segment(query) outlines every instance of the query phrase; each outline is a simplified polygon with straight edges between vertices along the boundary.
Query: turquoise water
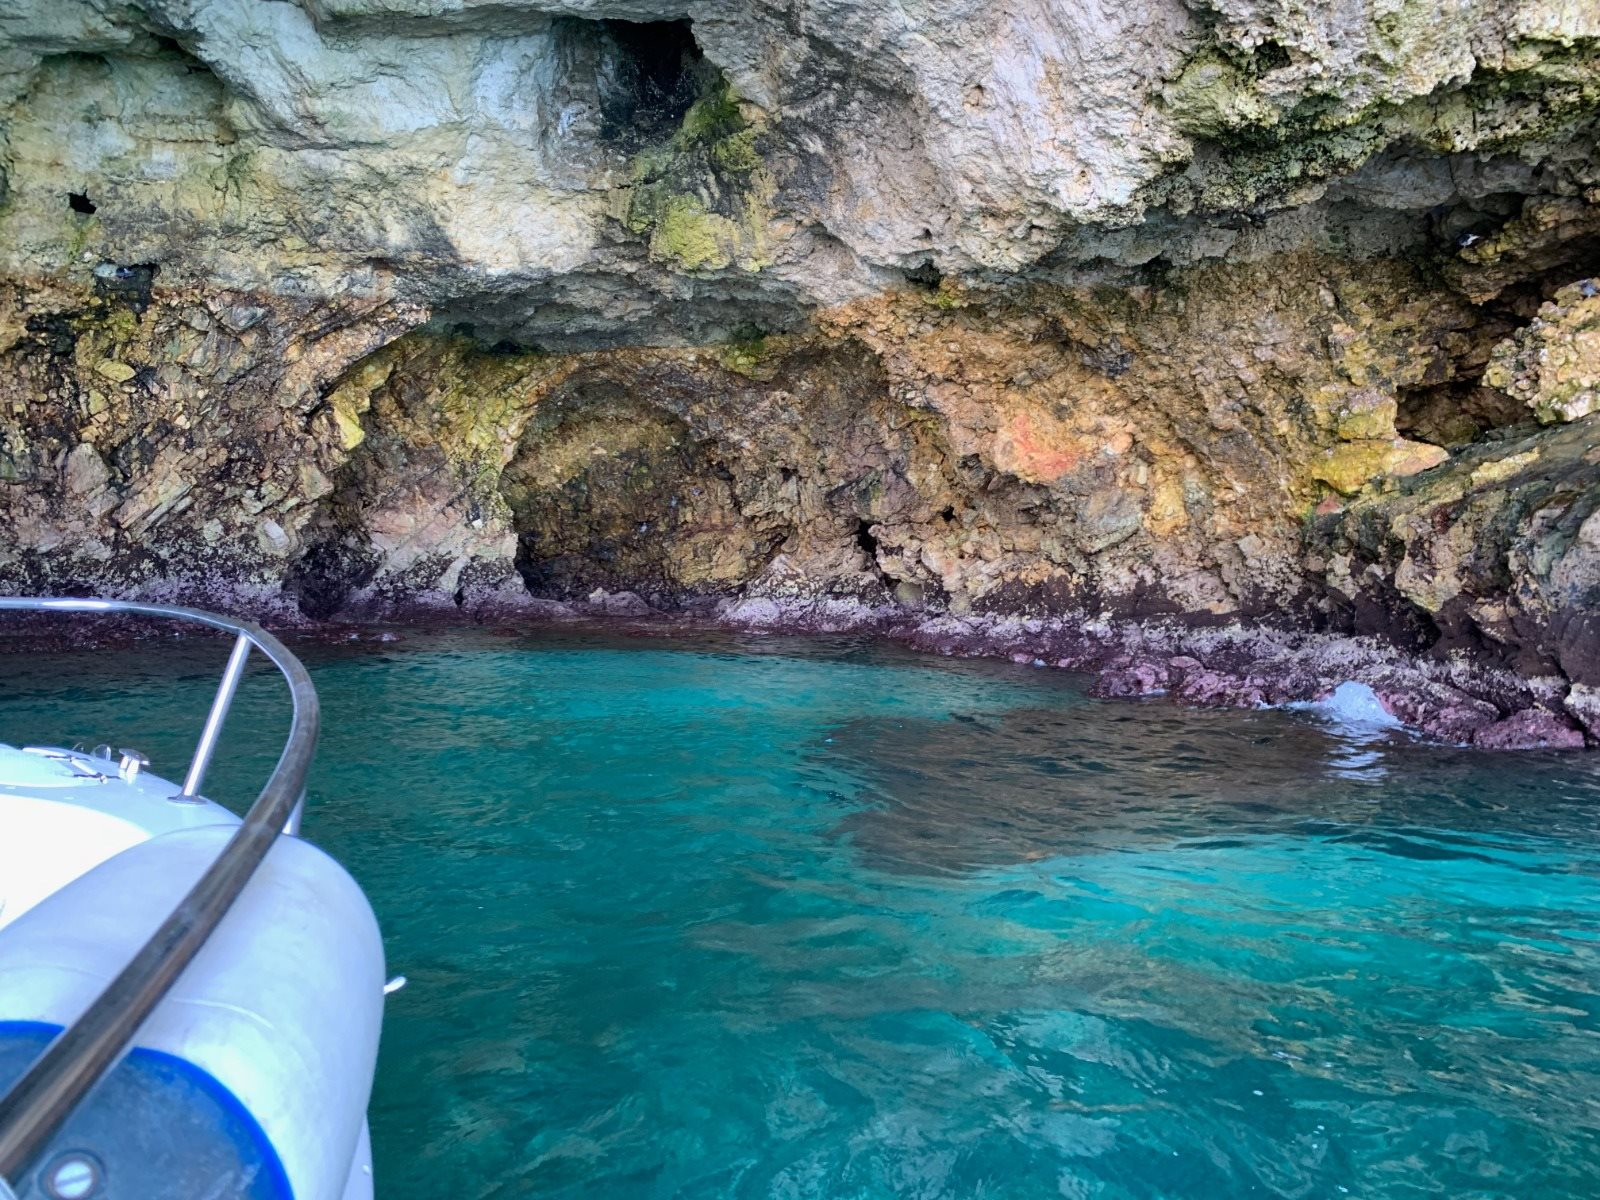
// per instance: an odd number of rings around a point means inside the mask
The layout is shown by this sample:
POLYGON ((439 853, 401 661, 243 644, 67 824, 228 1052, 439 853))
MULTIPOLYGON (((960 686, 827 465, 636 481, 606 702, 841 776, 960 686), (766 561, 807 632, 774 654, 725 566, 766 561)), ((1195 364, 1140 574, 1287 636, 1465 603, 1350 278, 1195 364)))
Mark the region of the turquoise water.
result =
MULTIPOLYGON (((1398 732, 1344 729, 1310 713, 1208 711, 1088 701, 1069 677, 1002 664, 938 661, 847 640, 610 641, 583 636, 522 639, 479 635, 417 637, 384 648, 306 648, 328 715, 306 832, 344 861, 368 890, 407 988, 391 999, 372 1115, 381 1200, 541 1197, 1004 1198, 1449 1197, 1590 1198, 1600 1190, 1600 759, 1583 756, 1489 756, 1416 744, 1398 732)), ((7 658, 0 740, 137 744, 164 774, 180 775, 222 653, 195 643, 57 660, 7 658)), ((214 792, 247 801, 280 737, 284 712, 265 676, 246 685, 214 792)))

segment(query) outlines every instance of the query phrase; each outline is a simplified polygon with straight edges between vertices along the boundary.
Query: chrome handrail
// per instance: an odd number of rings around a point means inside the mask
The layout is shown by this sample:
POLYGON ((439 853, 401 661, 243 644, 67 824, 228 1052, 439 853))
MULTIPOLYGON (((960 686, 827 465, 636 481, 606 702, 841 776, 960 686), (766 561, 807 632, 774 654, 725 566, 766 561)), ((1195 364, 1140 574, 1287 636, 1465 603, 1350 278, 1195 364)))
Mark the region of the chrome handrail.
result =
POLYGON ((294 832, 319 731, 321 710, 306 668, 277 639, 254 624, 180 606, 93 599, 0 597, 0 611, 90 613, 165 618, 196 623, 235 634, 235 644, 180 795, 197 796, 251 648, 260 650, 287 680, 293 706, 289 734, 274 771, 221 853, 164 922, 88 1008, 58 1036, 0 1100, 0 1196, 8 1179, 14 1186, 90 1090, 117 1063, 141 1027, 238 898, 281 831, 294 832))

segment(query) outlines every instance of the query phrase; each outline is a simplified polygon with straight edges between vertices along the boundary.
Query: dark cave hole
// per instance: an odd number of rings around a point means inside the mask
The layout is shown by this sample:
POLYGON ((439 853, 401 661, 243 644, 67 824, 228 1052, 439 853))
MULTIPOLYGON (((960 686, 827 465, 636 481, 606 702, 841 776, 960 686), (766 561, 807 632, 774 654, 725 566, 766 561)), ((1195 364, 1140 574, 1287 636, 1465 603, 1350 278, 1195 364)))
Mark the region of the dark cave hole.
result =
POLYGON ((937 290, 941 285, 943 278, 942 272, 936 267, 932 260, 929 259, 906 271, 905 276, 908 281, 916 286, 930 290, 937 290))
POLYGON ((162 52, 182 59, 185 73, 190 74, 209 75, 214 74, 207 65, 199 60, 175 38, 158 34, 154 39, 155 46, 162 52))
POLYGON ((709 67, 693 35, 689 20, 646 22, 607 19, 601 22, 610 44, 601 81, 602 135, 609 140, 644 143, 659 141, 675 132, 690 107, 707 87, 709 67))
POLYGON ((1502 430, 1512 429, 1532 423, 1532 414, 1522 402, 1500 391, 1479 385, 1472 375, 1438 384, 1398 389, 1397 397, 1396 429, 1402 436, 1452 449, 1458 449, 1502 430))
POLYGON ((1264 72, 1280 69, 1291 65, 1291 58, 1287 49, 1279 43, 1269 39, 1259 44, 1254 51, 1253 60, 1258 69, 1264 72))
POLYGON ((86 193, 69 192, 68 197, 69 208, 76 213, 84 215, 93 215, 97 210, 97 205, 93 203, 86 193))
POLYGON ((1221 216, 1214 222, 1217 227, 1234 232, 1243 232, 1251 230, 1265 223, 1265 217, 1257 213, 1246 211, 1242 211, 1221 216))
POLYGON ((947 506, 940 511, 939 515, 942 520, 948 523, 955 520, 956 514, 954 506, 947 506))
POLYGON ((1143 284, 1150 287, 1165 287, 1178 275, 1178 269, 1172 260, 1165 252, 1149 260, 1136 270, 1143 284))
POLYGON ((1431 235, 1439 242, 1441 251, 1450 256, 1493 235, 1521 211, 1526 198, 1521 192, 1497 192, 1475 198, 1469 203, 1443 204, 1432 207, 1425 214, 1431 235))
POLYGON ((359 539, 348 536, 348 532, 330 528, 321 539, 313 542, 290 569, 285 590, 294 596, 301 614, 313 620, 328 619, 345 607, 354 592, 370 583, 380 563, 376 556, 358 545, 359 539))
POLYGON ((855 543, 867 556, 873 569, 877 568, 877 555, 879 544, 877 538, 871 533, 871 522, 861 518, 857 523, 854 536, 855 543))
MULTIPOLYGON (((1452 450, 1509 432, 1537 427, 1532 413, 1523 401, 1481 382, 1493 348, 1514 335, 1536 317, 1542 305, 1573 280, 1591 272, 1600 261, 1600 238, 1580 237, 1535 255, 1526 277, 1505 286, 1492 299, 1476 305, 1476 321, 1419 384, 1397 389, 1396 429, 1404 436, 1452 450)), ((1434 235, 1443 243, 1450 262, 1458 250, 1494 232, 1504 223, 1474 208, 1430 213, 1434 235)), ((1498 207, 1511 212, 1517 205, 1503 201, 1498 207)))

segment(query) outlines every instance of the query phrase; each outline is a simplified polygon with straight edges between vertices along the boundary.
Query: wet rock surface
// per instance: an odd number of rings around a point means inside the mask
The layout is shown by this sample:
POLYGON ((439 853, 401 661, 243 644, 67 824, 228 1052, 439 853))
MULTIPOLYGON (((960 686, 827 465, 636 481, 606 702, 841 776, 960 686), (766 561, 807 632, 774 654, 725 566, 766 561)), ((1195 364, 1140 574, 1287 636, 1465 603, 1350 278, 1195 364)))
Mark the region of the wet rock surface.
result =
POLYGON ((1360 626, 1363 612, 1382 611, 1389 622, 1406 612, 1433 651, 1460 649, 1496 659, 1526 675, 1552 675, 1592 686, 1600 677, 1600 625, 1596 607, 1600 568, 1600 420, 1593 417, 1545 430, 1526 430, 1461 451, 1447 467, 1375 491, 1318 523, 1309 536, 1330 595, 1360 626))

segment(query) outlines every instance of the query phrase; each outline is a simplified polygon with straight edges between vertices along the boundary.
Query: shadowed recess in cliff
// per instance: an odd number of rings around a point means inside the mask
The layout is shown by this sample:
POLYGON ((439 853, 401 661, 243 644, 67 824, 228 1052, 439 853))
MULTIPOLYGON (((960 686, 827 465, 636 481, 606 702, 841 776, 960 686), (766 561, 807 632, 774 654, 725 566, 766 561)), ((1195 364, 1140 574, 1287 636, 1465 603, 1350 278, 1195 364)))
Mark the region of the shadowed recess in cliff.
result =
POLYGON ((300 613, 313 620, 322 620, 335 616, 345 607, 354 591, 371 581, 381 564, 380 556, 362 541, 348 520, 337 514, 312 529, 316 539, 289 569, 284 590, 295 597, 300 613))
POLYGON ((740 342, 744 331, 753 325, 772 332, 794 332, 807 327, 811 309, 793 282, 729 274, 712 279, 669 278, 641 262, 638 275, 624 288, 610 278, 573 273, 513 291, 465 292, 439 301, 428 327, 432 332, 467 336, 485 349, 512 348, 522 351, 577 352, 635 346, 705 346, 740 342), (596 297, 605 297, 605 304, 595 305, 596 297))
POLYGON ((728 590, 746 581, 767 561, 788 530, 754 528, 740 513, 732 473, 713 442, 697 437, 683 420, 634 396, 614 381, 580 377, 542 402, 502 477, 501 492, 512 513, 518 538, 517 565, 533 594, 572 597, 599 588, 636 590, 673 597, 687 593, 728 590))
POLYGON ((1600 209, 1556 196, 1501 193, 1430 214, 1431 234, 1448 283, 1472 302, 1459 326, 1442 331, 1420 382, 1397 389, 1396 429, 1404 436, 1455 449, 1518 426, 1533 428, 1535 419, 1528 404, 1485 377, 1496 350, 1536 319, 1542 306, 1573 280, 1600 273, 1600 209))
POLYGON ((1365 606, 1375 621, 1409 613, 1429 636, 1409 645, 1396 627, 1383 630, 1409 649, 1472 650, 1528 676, 1564 675, 1575 683, 1600 686, 1600 640, 1594 611, 1600 587, 1600 413, 1568 424, 1521 431, 1464 448, 1450 464, 1398 484, 1391 492, 1366 494, 1343 511, 1321 517, 1307 528, 1311 544, 1330 565, 1329 580, 1362 579, 1354 603, 1365 606))
POLYGON ((646 22, 608 19, 598 23, 603 31, 601 69, 599 81, 603 138, 623 144, 647 144, 671 135, 696 99, 721 74, 706 61, 687 20, 646 22))

